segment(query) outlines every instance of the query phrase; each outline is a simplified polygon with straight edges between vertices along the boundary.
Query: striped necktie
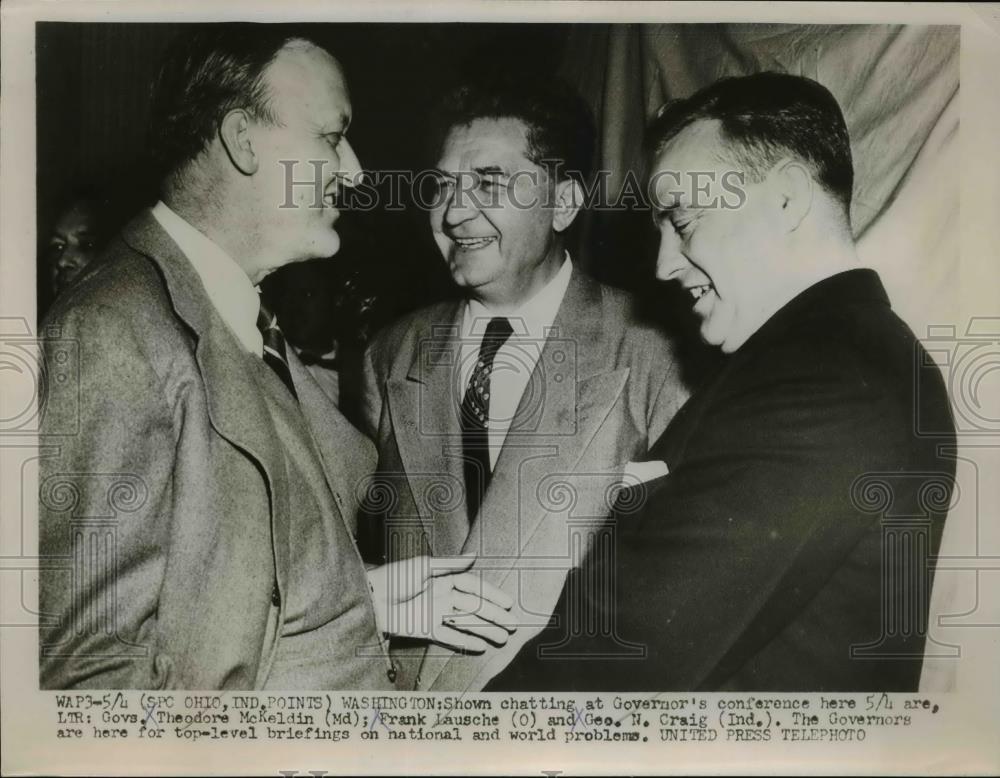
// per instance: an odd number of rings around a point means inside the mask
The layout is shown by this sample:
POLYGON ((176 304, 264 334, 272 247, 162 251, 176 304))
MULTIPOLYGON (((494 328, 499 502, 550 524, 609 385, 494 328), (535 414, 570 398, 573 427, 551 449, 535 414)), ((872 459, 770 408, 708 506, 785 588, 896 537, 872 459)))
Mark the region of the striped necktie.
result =
POLYGON ((277 323, 276 316, 269 311, 262 302, 260 308, 257 320, 257 326, 262 335, 263 343, 263 359, 278 376, 296 400, 297 396, 287 360, 285 340, 277 323))
POLYGON ((491 377, 495 356, 513 332, 507 317, 494 317, 489 323, 484 334, 476 365, 472 372, 460 409, 464 459, 464 473, 468 517, 470 522, 475 521, 484 495, 492 476, 492 469, 490 464, 488 431, 491 377))

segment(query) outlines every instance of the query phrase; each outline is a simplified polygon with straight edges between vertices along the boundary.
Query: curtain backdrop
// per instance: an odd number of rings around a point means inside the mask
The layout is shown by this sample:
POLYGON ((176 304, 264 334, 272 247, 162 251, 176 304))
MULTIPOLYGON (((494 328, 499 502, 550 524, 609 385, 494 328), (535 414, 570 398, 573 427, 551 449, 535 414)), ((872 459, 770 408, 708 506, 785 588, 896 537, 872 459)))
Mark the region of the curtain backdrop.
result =
MULTIPOLYGON (((881 273, 896 311, 923 338, 931 325, 954 324, 961 333, 965 324, 958 321, 959 215, 959 31, 958 27, 758 25, 739 24, 663 25, 576 25, 568 35, 562 75, 579 89, 594 110, 599 138, 598 165, 611 172, 609 191, 619 192, 628 171, 642 171, 641 144, 645 124, 666 100, 687 96, 719 78, 768 70, 804 75, 826 85, 841 105, 851 137, 855 170, 852 221, 862 261, 881 273)), ((973 628, 977 605, 975 573, 938 572, 931 607, 931 630, 922 682, 923 690, 949 690, 976 682, 975 668, 957 660, 957 649, 984 632, 973 628)), ((628 220, 618 214, 590 214, 578 252, 584 264, 604 277, 649 272, 650 238, 636 238, 635 230, 653 233, 648 221, 628 220), (614 264, 631 265, 624 273, 609 272, 614 264), (645 267, 633 254, 645 251, 645 267)), ((976 501, 963 500, 953 509, 941 550, 942 557, 975 554, 976 501)))
MULTIPOLYGON (((958 154, 959 28, 953 27, 720 24, 702 25, 666 24, 658 25, 575 25, 569 33, 562 75, 579 89, 594 110, 599 136, 599 166, 612 172, 609 181, 612 193, 619 190, 627 171, 641 171, 641 141, 645 124, 666 100, 687 96, 719 78, 768 70, 786 72, 813 78, 828 88, 842 106, 851 137, 855 168, 852 220, 862 259, 882 274, 897 311, 922 337, 930 324, 954 323, 956 315, 958 248, 958 154)), ((615 261, 613 250, 594 260, 585 242, 580 250, 585 264, 615 261)))
MULTIPOLYGON (((597 121, 600 165, 611 172, 611 191, 619 188, 628 171, 642 175, 641 138, 647 120, 666 99, 686 96, 720 77, 774 69, 804 75, 826 84, 842 105, 852 138, 856 175, 852 218, 863 260, 882 274, 897 311, 921 337, 931 324, 955 324, 964 333, 964 321, 958 321, 958 139, 959 31, 956 27, 728 25, 499 25, 330 24, 310 26, 309 32, 330 45, 347 69, 355 105, 353 140, 366 166, 375 170, 417 166, 421 122, 450 81, 482 68, 484 51, 497 66, 522 71, 526 78, 558 68, 591 104, 597 121)), ((180 25, 41 23, 37 29, 38 202, 40 231, 47 228, 62 195, 81 182, 112 180, 124 190, 124 201, 138 209, 147 193, 142 174, 147 104, 160 53, 180 25)), ((422 212, 412 209, 358 213, 343 220, 344 246, 335 263, 304 263, 287 269, 290 302, 281 313, 290 330, 302 334, 291 313, 312 310, 336 283, 322 281, 335 268, 364 267, 378 284, 386 318, 438 298, 445 274, 422 212)), ((648 293, 656 240, 647 213, 625 211, 582 214, 575 257, 598 276, 648 293)), ((975 555, 975 504, 965 500, 949 522, 942 553, 975 555), (967 530, 956 546, 955 529, 967 530)), ((975 613, 975 595, 957 583, 974 581, 974 573, 939 575, 934 591, 944 613, 975 613)), ((657 313, 671 326, 676 313, 656 290, 657 313)), ((959 662, 945 662, 934 683, 945 688, 959 662)), ((689 350, 696 338, 683 340, 689 350)))

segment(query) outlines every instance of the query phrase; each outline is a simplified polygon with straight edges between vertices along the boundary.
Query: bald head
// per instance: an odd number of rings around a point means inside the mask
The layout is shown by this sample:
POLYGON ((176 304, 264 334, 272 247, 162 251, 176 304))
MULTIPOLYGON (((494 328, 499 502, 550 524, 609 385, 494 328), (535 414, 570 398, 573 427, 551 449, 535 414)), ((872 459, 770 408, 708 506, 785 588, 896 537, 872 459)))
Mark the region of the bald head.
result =
POLYGON ((153 91, 150 115, 149 144, 161 176, 172 176, 203 152, 217 132, 224 116, 235 108, 243 109, 255 120, 275 122, 278 118, 271 103, 272 95, 265 78, 265 71, 283 50, 302 52, 321 49, 279 25, 222 24, 195 28, 178 36, 165 54, 153 91))
POLYGON ((345 136, 353 116, 344 70, 330 53, 309 40, 284 32, 281 25, 213 25, 181 40, 167 56, 155 93, 153 117, 154 146, 164 170, 162 196, 165 203, 223 248, 242 266, 254 283, 285 263, 334 255, 341 245, 333 225, 339 217, 333 194, 339 185, 354 186, 360 179, 360 163, 345 136))

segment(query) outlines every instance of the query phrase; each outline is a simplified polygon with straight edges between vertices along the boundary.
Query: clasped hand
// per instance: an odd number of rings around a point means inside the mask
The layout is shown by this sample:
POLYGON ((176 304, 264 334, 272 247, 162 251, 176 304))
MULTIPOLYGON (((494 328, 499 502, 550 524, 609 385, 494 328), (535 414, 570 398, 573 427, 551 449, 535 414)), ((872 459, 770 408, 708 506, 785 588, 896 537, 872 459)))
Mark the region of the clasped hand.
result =
POLYGON ((384 565, 368 571, 378 623, 386 634, 426 640, 455 650, 471 653, 482 653, 492 646, 502 646, 516 629, 510 611, 513 605, 511 597, 470 570, 476 557, 469 555, 458 557, 416 557, 384 565))

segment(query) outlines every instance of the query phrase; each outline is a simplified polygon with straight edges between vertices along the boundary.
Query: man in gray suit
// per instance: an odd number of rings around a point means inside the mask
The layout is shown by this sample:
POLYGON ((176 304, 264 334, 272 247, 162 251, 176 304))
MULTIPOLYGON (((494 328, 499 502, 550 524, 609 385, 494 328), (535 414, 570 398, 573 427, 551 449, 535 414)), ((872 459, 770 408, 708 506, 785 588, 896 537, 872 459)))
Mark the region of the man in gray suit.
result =
POLYGON ((580 208, 592 146, 589 115, 576 96, 559 84, 495 82, 459 90, 444 103, 444 124, 435 176, 440 191, 429 216, 435 240, 464 300, 433 305, 406 317, 378 335, 366 354, 365 420, 378 448, 379 464, 368 507, 369 520, 378 524, 375 553, 391 561, 424 554, 474 553, 484 578, 512 596, 517 631, 505 645, 475 654, 394 641, 391 649, 404 687, 439 690, 480 690, 548 620, 567 573, 601 534, 617 484, 630 477, 625 467, 662 433, 685 397, 671 346, 659 333, 636 322, 631 296, 593 281, 569 258, 564 239, 580 208))
MULTIPOLYGON (((53 308, 44 333, 80 348, 78 381, 52 382, 43 401, 39 552, 45 563, 40 587, 41 684, 44 688, 333 689, 394 689, 397 676, 385 646, 385 624, 399 601, 472 609, 490 617, 488 626, 466 623, 457 639, 441 626, 410 625, 405 633, 468 649, 483 643, 476 630, 503 643, 503 608, 485 601, 469 559, 435 560, 403 571, 366 571, 354 542, 357 485, 375 465, 372 445, 342 417, 285 343, 274 319, 261 305, 255 284, 286 263, 333 255, 339 248, 333 195, 338 186, 357 184, 361 167, 345 135, 352 115, 341 67, 328 52, 278 26, 216 25, 183 35, 168 54, 155 89, 151 114, 154 150, 163 166, 162 200, 130 223, 104 256, 53 308)), ((47 349, 47 368, 58 373, 60 351, 47 349)))

